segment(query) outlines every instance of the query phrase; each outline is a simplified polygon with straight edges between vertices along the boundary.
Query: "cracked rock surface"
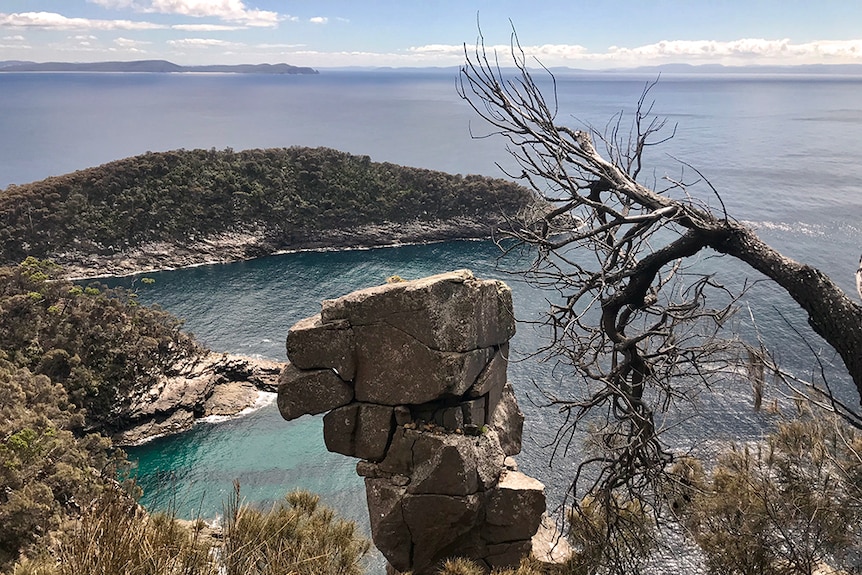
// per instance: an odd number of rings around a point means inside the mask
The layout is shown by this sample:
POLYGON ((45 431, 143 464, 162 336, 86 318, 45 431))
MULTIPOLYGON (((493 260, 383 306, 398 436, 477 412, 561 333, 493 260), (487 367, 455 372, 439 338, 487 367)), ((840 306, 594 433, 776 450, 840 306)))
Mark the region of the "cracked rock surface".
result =
POLYGON ((418 280, 381 285, 323 302, 320 314, 298 322, 288 333, 286 345, 290 362, 279 379, 278 405, 285 420, 324 412, 324 437, 328 450, 360 459, 356 472, 364 477, 373 539, 394 572, 434 573, 442 561, 455 555, 472 558, 488 569, 515 566, 529 551, 545 510, 544 485, 516 471, 511 456, 520 453, 523 419, 511 385, 507 380, 508 342, 516 331, 510 289, 501 281, 476 279, 469 270, 459 270, 418 280))

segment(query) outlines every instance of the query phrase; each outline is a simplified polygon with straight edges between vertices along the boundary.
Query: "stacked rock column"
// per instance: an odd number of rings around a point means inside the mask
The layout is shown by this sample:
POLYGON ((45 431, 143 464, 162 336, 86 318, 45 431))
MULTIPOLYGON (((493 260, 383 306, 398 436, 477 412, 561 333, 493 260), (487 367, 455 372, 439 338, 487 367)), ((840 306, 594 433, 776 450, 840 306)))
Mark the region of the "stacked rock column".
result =
POLYGON ((512 457, 520 452, 523 418, 506 375, 509 339, 516 333, 510 289, 503 282, 477 279, 468 270, 461 270, 415 281, 393 283, 362 290, 322 304, 321 314, 298 322, 287 336, 288 363, 281 375, 277 402, 284 419, 325 412, 324 437, 328 450, 358 458, 357 473, 364 477, 373 539, 394 570, 429 574, 448 556, 470 557, 490 568, 516 565, 531 550, 531 540, 546 509, 543 484, 516 471, 512 457))

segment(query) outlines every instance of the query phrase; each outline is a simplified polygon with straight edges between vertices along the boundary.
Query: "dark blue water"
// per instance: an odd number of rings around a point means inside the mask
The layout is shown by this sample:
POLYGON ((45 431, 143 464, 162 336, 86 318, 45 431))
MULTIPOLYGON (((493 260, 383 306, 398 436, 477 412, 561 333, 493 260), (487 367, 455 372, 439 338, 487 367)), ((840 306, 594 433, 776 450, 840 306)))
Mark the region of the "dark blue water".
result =
MULTIPOLYGON (((387 161, 453 172, 499 175, 495 162, 511 167, 502 140, 470 138, 486 130, 454 90, 455 78, 444 74, 332 73, 306 77, 49 74, 0 74, 0 186, 24 182, 147 151, 197 147, 236 148, 300 145, 325 145, 387 161)), ((792 257, 820 267, 850 293, 862 242, 862 80, 818 77, 746 78, 664 76, 651 93, 657 111, 677 127, 675 139, 650 151, 650 175, 660 187, 664 177, 691 181, 696 175, 678 159, 695 166, 714 184, 731 214, 755 226, 765 240, 792 257)), ((282 360, 285 334, 295 321, 318 312, 320 300, 378 283, 393 274, 411 278, 463 267, 472 269, 477 276, 505 279, 514 289, 517 315, 524 320, 538 317, 547 307, 544 295, 505 273, 520 262, 501 260, 495 246, 485 242, 455 242, 379 250, 289 254, 248 262, 150 274, 157 282, 151 286, 134 283, 144 301, 158 304, 186 319, 186 326, 214 349, 282 360)), ((308 417, 286 424, 271 405, 243 419, 197 426, 192 432, 133 449, 148 506, 165 506, 173 496, 185 515, 217 516, 234 479, 239 479, 248 501, 269 501, 298 486, 316 491, 345 515, 365 521, 364 492, 350 459, 325 452, 319 418, 308 417)), ((536 386, 565 391, 567 382, 556 381, 546 365, 532 359, 513 363, 509 372, 528 420, 522 467, 547 483, 557 501, 575 460, 562 459, 549 468, 547 444, 556 428, 554 411, 530 403, 541 398, 536 386)), ((560 121, 575 126, 591 125, 602 129, 615 112, 631 111, 648 78, 627 76, 559 77, 560 121)), ((729 383, 702 397, 698 416, 674 436, 681 443, 756 437, 775 418, 753 413, 748 387, 729 383)), ((802 373, 813 365, 797 335, 775 311, 779 310, 807 334, 804 319, 787 297, 766 283, 752 289, 748 298, 762 333, 788 366, 802 373)), ((758 277, 732 261, 706 259, 699 265, 718 271, 718 279, 734 286, 758 277)), ((522 323, 512 348, 524 357, 541 345, 541 335, 522 323)), ((747 311, 737 320, 741 329, 751 334, 747 311)), ((718 205, 708 192, 701 191, 705 201, 718 205)), ((811 335, 816 349, 824 346, 811 335)))

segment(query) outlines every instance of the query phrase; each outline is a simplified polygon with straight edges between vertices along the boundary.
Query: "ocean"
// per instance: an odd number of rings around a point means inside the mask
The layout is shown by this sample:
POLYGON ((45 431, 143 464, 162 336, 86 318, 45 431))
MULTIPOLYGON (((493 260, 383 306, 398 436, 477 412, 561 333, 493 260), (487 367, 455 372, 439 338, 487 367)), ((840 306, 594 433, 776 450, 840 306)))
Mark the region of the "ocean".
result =
MULTIPOLYGON (((512 167, 502 139, 472 137, 489 131, 456 93, 454 72, 324 72, 316 76, 108 74, 0 74, 0 187, 28 182, 144 152, 184 148, 327 146, 389 162, 459 173, 501 176, 500 167, 512 167)), ((654 111, 676 129, 673 139, 648 153, 648 174, 660 185, 663 177, 692 179, 694 165, 718 191, 730 214, 756 228, 763 239, 789 256, 821 268, 850 294, 862 244, 862 77, 805 76, 703 76, 663 75, 650 93, 654 111)), ((319 312, 319 301, 384 281, 391 274, 412 278, 469 267, 478 277, 503 279, 513 288, 517 318, 530 321, 547 309, 546 296, 511 273, 520 262, 502 257, 493 243, 467 241, 374 249, 286 254, 251 261, 146 274, 157 281, 147 286, 134 277, 111 281, 134 287, 144 302, 157 304, 185 319, 186 327, 215 350, 285 360, 284 339, 292 323, 319 312)), ((174 508, 181 516, 217 518, 235 479, 247 501, 266 505, 294 488, 312 489, 342 514, 368 526, 362 482, 354 473, 355 460, 325 451, 320 416, 284 422, 272 403, 243 418, 198 424, 192 431, 129 449, 148 509, 174 508)), ((527 418, 523 453, 518 458, 523 470, 546 483, 552 503, 559 504, 578 456, 577 450, 552 461, 550 444, 560 416, 542 403, 542 388, 566 393, 568 381, 558 380, 549 365, 527 356, 541 345, 543 335, 522 322, 514 341, 509 375, 527 418)), ((700 397, 694 418, 673 433, 674 444, 708 448, 717 442, 756 439, 776 421, 776 415, 753 412, 749 386, 729 381, 700 397)), ((617 112, 630 113, 651 76, 594 74, 557 77, 559 120, 573 127, 594 126, 602 131, 617 112)), ((800 374, 813 370, 813 361, 786 318, 830 361, 834 354, 805 328, 805 319, 790 299, 769 283, 755 283, 746 299, 765 338, 785 366, 800 374)), ((726 258, 704 257, 699 266, 716 271, 716 280, 734 286, 760 279, 756 273, 726 258)), ((736 320, 740 331, 752 335, 747 309, 736 320)), ((838 369, 832 373, 834 385, 853 391, 838 369)), ((714 198, 701 189, 704 199, 716 205, 714 198)))

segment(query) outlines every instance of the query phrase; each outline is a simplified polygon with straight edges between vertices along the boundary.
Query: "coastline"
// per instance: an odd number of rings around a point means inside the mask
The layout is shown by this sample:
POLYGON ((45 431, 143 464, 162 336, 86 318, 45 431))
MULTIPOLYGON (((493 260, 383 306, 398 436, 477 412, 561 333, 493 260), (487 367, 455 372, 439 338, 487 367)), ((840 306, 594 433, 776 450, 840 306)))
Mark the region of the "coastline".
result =
POLYGON ((278 377, 285 362, 276 361, 226 353, 208 352, 191 365, 183 366, 176 375, 162 378, 157 385, 144 394, 129 408, 126 418, 128 424, 110 436, 115 446, 139 445, 159 437, 188 431, 196 423, 204 421, 222 421, 246 414, 271 403, 278 386, 278 377))
POLYGON ((343 229, 319 230, 285 242, 275 242, 269 239, 263 230, 228 231, 217 235, 185 242, 151 242, 113 253, 105 254, 70 251, 52 254, 47 256, 63 268, 65 278, 75 281, 115 277, 122 277, 198 266, 240 262, 273 255, 313 251, 359 250, 460 240, 482 240, 491 238, 490 230, 495 227, 485 220, 462 217, 444 221, 416 221, 403 224, 390 222, 343 229))

